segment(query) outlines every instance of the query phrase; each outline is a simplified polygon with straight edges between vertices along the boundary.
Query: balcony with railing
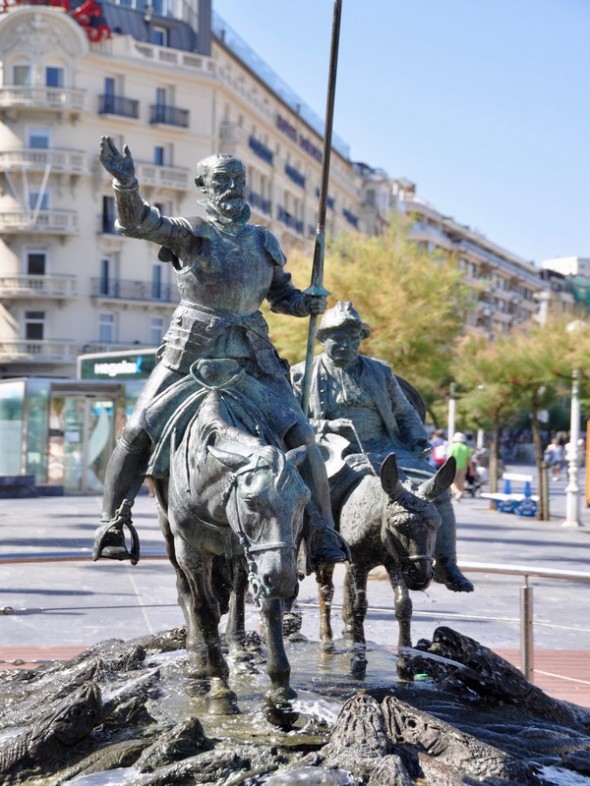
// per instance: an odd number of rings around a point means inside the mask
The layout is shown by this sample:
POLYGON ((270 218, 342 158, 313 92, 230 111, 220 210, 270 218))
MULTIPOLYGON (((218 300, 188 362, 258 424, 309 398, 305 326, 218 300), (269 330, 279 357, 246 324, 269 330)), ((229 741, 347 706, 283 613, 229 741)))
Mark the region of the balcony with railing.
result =
POLYGON ((277 217, 283 224, 296 233, 301 235, 304 231, 304 222, 295 218, 295 217, 283 208, 279 206, 277 209, 277 217))
POLYGON ((115 300, 125 302, 148 302, 153 305, 160 303, 166 305, 177 302, 179 298, 176 286, 155 281, 145 281, 97 278, 92 278, 91 283, 91 297, 110 301, 115 300))
POLYGON ((136 162, 136 167, 138 178, 142 186, 147 186, 182 191, 187 191, 191 186, 190 170, 188 168, 136 162))
POLYGON ((2 275, 0 279, 0 298, 5 300, 24 299, 50 299, 64 300, 77 296, 77 278, 73 275, 16 275, 12 276, 2 275))
POLYGON ((154 104, 150 106, 150 124, 154 125, 159 124, 174 126, 182 128, 188 128, 190 114, 189 110, 167 105, 154 104))
POLYGON ((286 163, 285 168, 285 173, 295 184, 304 189, 305 187, 306 180, 305 176, 301 173, 294 167, 286 163))
POLYGON ((75 363, 78 354, 77 347, 72 340, 40 340, 17 339, 13 340, 0 340, 0 363, 18 362, 23 363, 75 363))
POLYGON ((26 110, 56 112, 64 112, 76 116, 84 109, 86 91, 81 89, 60 87, 32 86, 20 86, 10 85, 0 87, 0 111, 14 111, 26 110))
POLYGON ((261 195, 253 191, 248 191, 247 200, 252 209, 269 216, 271 215, 271 203, 270 199, 265 198, 261 195))
POLYGON ((78 211, 56 209, 52 210, 31 210, 17 209, 15 210, 0 211, 0 233, 9 234, 26 234, 73 235, 78 233, 78 211))
POLYGON ((36 148, 21 148, 17 149, 0 151, 0 171, 44 171, 48 168, 54 173, 79 174, 84 171, 85 154, 81 151, 62 149, 36 148))
POLYGON ((106 114, 135 119, 139 119, 139 101, 121 96, 106 94, 99 96, 99 114, 106 114))
POLYGON ((272 166, 274 155, 272 150, 257 138, 251 135, 248 140, 248 144, 251 150, 262 160, 272 166))
POLYGON ((88 342, 83 345, 81 349, 82 353, 106 353, 132 351, 136 351, 144 349, 153 349, 155 345, 142 342, 137 340, 129 341, 110 342, 97 340, 88 342))

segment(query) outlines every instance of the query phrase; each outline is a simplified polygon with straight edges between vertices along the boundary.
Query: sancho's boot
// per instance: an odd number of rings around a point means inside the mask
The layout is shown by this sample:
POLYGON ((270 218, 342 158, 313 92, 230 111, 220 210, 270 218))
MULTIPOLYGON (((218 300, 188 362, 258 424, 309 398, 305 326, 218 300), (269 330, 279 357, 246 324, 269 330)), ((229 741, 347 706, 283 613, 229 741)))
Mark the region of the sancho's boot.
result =
POLYGON ((456 592, 472 592, 474 588, 473 584, 464 576, 457 565, 456 556, 456 520, 450 496, 448 492, 436 501, 436 505, 442 519, 442 523, 437 533, 435 552, 434 581, 444 584, 450 590, 456 592))
POLYGON ((310 512, 309 505, 306 514, 306 524, 304 537, 308 560, 308 573, 320 565, 351 561, 350 551, 347 543, 334 527, 333 520, 329 520, 313 507, 310 512))

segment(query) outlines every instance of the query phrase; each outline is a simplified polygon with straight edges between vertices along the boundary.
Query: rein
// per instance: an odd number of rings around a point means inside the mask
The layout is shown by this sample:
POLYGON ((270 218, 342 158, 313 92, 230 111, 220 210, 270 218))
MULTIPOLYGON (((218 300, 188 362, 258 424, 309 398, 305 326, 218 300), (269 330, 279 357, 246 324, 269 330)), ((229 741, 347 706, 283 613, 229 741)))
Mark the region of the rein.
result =
POLYGON ((293 539, 285 541, 272 541, 268 543, 253 545, 248 538, 243 526, 237 496, 237 480, 240 475, 253 471, 258 471, 258 468, 244 467, 236 472, 230 474, 226 495, 227 501, 232 496, 235 513, 236 527, 236 534, 243 551, 248 567, 248 580, 252 587, 254 603, 259 606, 262 598, 270 595, 272 591, 265 583, 263 578, 257 571, 256 561, 252 555, 261 552, 271 550, 291 550, 295 552, 296 548, 293 539))

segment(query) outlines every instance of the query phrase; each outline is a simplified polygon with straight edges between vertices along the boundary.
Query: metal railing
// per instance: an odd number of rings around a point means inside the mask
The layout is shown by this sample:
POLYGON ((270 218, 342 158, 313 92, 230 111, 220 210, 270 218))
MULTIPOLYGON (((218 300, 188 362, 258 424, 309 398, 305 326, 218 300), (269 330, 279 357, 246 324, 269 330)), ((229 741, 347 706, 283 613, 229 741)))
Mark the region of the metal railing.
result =
POLYGON ((461 562, 461 569, 467 572, 521 576, 524 580, 524 585, 520 590, 520 640, 521 670, 528 681, 533 682, 534 667, 533 588, 529 583, 530 578, 544 578, 552 580, 562 580, 586 583, 590 583, 590 573, 578 571, 550 569, 532 566, 486 563, 477 563, 461 562))
POLYGON ((135 119, 139 119, 139 101, 122 96, 106 94, 99 96, 99 106, 98 113, 114 115, 135 119))
POLYGON ((150 106, 150 124, 162 124, 175 126, 185 128, 189 128, 189 110, 180 108, 173 106, 156 104, 150 106))
MULTIPOLYGON (((463 562, 459 565, 464 572, 518 576, 524 578, 524 585, 520 590, 520 637, 521 671, 529 682, 534 683, 534 630, 533 607, 533 588, 529 583, 530 578, 541 578, 553 580, 561 580, 585 583, 590 583, 590 572, 553 569, 531 566, 504 564, 463 562)), ((81 553, 61 552, 48 555, 28 555, 0 556, 0 565, 15 564, 25 564, 86 561, 90 559, 90 549, 82 549, 81 553)), ((145 562, 153 560, 166 561, 167 557, 162 554, 143 554, 141 560, 145 562)), ((16 611, 10 606, 0 607, 0 615, 11 615, 16 611)), ((301 608, 318 608, 318 604, 300 601, 297 605, 301 608)), ((394 613, 393 608, 379 608, 369 605, 368 611, 390 611, 394 613)), ((333 603, 332 608, 340 608, 339 604, 333 603)), ((154 604, 163 607, 171 604, 154 604)), ((491 618, 481 617, 482 621, 491 618)))

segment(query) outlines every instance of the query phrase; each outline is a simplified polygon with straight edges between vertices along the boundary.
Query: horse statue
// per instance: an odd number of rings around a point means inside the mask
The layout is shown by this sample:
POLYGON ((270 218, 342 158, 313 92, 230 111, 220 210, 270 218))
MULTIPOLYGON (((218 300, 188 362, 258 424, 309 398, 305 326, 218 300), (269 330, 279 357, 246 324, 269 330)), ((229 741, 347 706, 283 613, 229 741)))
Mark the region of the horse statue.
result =
MULTIPOLYGON (((186 621, 189 674, 195 688, 205 692, 211 714, 239 713, 237 698, 228 683, 229 671, 218 632, 221 613, 228 610, 228 596, 232 594, 226 635, 230 651, 239 652, 243 648, 244 630, 243 598, 248 582, 264 619, 268 645, 267 671, 272 685, 267 695, 269 707, 287 710, 296 694, 289 685, 290 668, 283 641, 282 622, 284 612, 297 593, 298 575, 296 559, 302 531, 304 510, 311 494, 296 468, 305 457, 306 447, 284 452, 268 434, 263 413, 252 408, 252 397, 238 385, 196 386, 193 394, 187 396, 186 380, 175 418, 166 425, 164 437, 157 445, 170 445, 168 478, 156 469, 163 456, 155 454, 148 472, 152 477, 159 506, 159 518, 169 559, 176 571, 178 600, 186 621), (233 565, 233 580, 225 578, 233 565)), ((248 377, 246 385, 259 385, 259 381, 248 377)), ((247 376, 241 373, 242 385, 247 376)))

